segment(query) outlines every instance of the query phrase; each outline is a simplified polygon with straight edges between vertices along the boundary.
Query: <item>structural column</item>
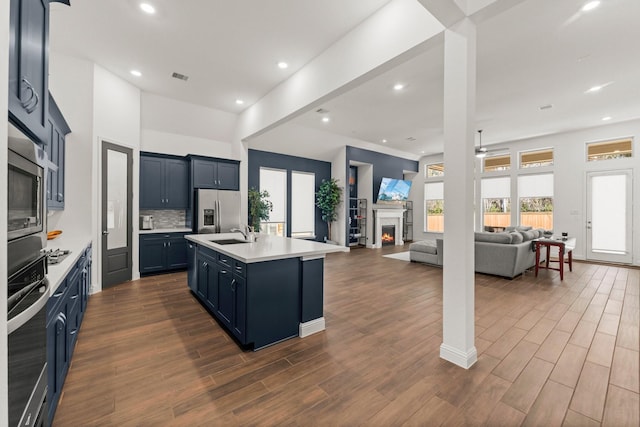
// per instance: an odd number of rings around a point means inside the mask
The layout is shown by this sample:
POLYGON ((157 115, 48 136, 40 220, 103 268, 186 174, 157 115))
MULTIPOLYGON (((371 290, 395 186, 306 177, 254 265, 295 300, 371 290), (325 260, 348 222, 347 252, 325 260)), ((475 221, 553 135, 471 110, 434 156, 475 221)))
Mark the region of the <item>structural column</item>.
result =
POLYGON ((443 296, 443 342, 440 348, 440 357, 466 369, 477 361, 477 353, 474 343, 474 154, 476 71, 476 28, 473 22, 466 18, 445 31, 444 44, 444 204, 445 211, 444 224, 443 296))

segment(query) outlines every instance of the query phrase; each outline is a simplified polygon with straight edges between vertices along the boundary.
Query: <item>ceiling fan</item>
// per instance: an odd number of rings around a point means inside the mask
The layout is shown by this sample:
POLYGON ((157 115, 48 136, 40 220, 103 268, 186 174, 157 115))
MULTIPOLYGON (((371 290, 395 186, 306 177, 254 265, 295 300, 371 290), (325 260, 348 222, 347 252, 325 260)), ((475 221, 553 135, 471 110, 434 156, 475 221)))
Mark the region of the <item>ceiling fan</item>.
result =
POLYGON ((506 149, 502 148, 503 149, 489 150, 485 147, 482 146, 482 128, 477 131, 479 135, 479 146, 475 148, 475 156, 478 158, 483 158, 487 156, 488 154, 493 153, 505 152, 506 149))

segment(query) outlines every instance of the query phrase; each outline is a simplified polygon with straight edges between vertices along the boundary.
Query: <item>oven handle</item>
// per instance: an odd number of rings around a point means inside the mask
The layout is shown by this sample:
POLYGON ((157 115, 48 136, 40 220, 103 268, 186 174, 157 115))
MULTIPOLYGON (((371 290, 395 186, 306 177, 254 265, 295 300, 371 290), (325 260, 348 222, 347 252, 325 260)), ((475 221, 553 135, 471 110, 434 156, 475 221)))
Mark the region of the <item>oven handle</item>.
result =
POLYGON ((48 282, 45 278, 40 286, 44 286, 45 290, 43 291, 41 297, 33 304, 25 310, 8 321, 7 324, 8 334, 10 334, 14 331, 18 329, 22 326, 37 314, 42 308, 46 306, 49 296, 48 290, 49 286, 48 282))

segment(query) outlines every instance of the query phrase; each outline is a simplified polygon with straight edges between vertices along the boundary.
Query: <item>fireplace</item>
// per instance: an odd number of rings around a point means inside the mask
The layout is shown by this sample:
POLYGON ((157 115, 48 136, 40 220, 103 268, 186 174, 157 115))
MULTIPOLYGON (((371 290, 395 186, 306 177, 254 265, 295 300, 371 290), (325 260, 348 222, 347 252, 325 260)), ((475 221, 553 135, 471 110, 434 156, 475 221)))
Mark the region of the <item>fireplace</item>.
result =
POLYGON ((396 208, 392 209, 387 207, 383 208, 377 207, 374 206, 374 225, 373 229, 374 235, 374 242, 371 248, 381 248, 383 244, 388 245, 395 244, 396 246, 405 244, 404 243, 402 236, 403 215, 404 209, 396 208), (385 234, 391 237, 391 241, 382 238, 383 234, 385 234))
POLYGON ((393 245, 395 245, 395 225, 382 225, 382 227, 381 242, 382 246, 393 245))

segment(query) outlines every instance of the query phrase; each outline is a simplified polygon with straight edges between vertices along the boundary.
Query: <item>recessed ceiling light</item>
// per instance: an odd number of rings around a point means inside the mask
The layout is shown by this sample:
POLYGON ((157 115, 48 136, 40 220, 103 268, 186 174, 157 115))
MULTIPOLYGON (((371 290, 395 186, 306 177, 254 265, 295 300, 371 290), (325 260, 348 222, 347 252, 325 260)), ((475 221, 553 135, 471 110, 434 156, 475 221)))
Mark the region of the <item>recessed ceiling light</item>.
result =
POLYGON ((602 86, 597 85, 590 88, 585 92, 590 93, 591 93, 599 91, 604 87, 602 86))
POLYGON ((422 149, 421 154, 425 154, 425 151, 423 150, 422 149))
POLYGON ((612 119, 612 117, 610 116, 606 116, 602 118, 602 121, 608 121, 612 119))
POLYGON ((398 91, 403 89, 404 88, 404 84, 400 83, 396 83, 398 84, 395 84, 393 88, 394 88, 394 90, 398 91))
POLYGON ((244 104, 244 101, 241 99, 236 99, 235 102, 236 104, 240 105, 244 104))
POLYGON ((387 143, 387 139, 382 139, 381 142, 383 143, 387 143))
POLYGON ((277 63, 279 64, 277 64, 280 69, 284 69, 288 68, 288 63, 281 61, 279 62, 277 63))
POLYGON ((587 3, 582 7, 582 11, 588 11, 592 10, 596 8, 600 5, 601 2, 599 1, 591 1, 587 3))
POLYGON ((142 76, 142 73, 140 71, 136 70, 131 70, 130 72, 133 76, 140 77, 142 76))
POLYGON ((148 14, 153 14, 156 12, 155 7, 148 3, 141 3, 140 5, 140 9, 144 12, 148 14))
POLYGON ((328 123, 330 120, 330 118, 328 117, 323 117, 322 120, 324 123, 328 123))

